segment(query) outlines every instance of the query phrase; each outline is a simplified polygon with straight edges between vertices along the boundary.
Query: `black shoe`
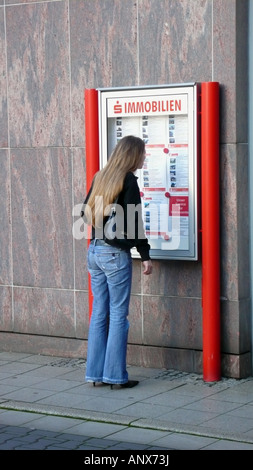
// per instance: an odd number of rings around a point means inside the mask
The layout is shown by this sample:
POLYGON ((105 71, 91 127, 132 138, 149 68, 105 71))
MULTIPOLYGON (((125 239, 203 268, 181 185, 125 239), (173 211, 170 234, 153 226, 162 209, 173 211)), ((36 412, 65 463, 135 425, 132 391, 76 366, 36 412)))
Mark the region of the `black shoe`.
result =
POLYGON ((113 387, 113 385, 118 385, 122 388, 132 388, 138 384, 140 382, 136 380, 129 380, 128 382, 121 384, 111 384, 111 390, 113 387))
POLYGON ((129 380, 127 383, 121 384, 121 387, 124 388, 132 388, 137 385, 138 385, 139 381, 135 380, 129 380))
MULTIPOLYGON (((98 382, 99 384, 104 385, 111 385, 108 383, 102 382, 98 382)), ((95 387, 96 383, 97 382, 93 382, 93 386, 95 387)))

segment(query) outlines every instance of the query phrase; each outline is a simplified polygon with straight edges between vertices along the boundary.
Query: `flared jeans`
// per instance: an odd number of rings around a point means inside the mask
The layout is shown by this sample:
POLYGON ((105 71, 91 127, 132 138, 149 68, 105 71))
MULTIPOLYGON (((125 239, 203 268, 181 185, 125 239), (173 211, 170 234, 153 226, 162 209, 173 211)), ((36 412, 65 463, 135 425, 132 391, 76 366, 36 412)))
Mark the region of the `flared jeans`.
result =
POLYGON ((132 261, 130 251, 128 251, 110 246, 103 241, 95 239, 91 241, 88 251, 88 268, 91 278, 91 286, 93 297, 93 305, 89 328, 86 371, 86 381, 99 382, 103 382, 113 384, 122 384, 128 382, 128 375, 126 367, 127 344, 129 325, 128 316, 132 277, 132 261))

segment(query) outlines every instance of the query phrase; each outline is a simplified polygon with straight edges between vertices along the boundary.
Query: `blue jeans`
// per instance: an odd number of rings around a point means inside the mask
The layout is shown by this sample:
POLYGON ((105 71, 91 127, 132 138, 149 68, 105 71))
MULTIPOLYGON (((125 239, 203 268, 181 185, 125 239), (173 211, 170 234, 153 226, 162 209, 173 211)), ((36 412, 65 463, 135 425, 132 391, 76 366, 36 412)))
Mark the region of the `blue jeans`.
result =
POLYGON ((86 375, 86 381, 101 382, 115 384, 122 384, 128 382, 128 374, 126 368, 127 344, 129 325, 128 318, 132 276, 132 261, 130 252, 110 246, 103 241, 94 239, 90 244, 88 251, 88 269, 91 276, 91 285, 93 297, 93 305, 89 328, 87 358, 86 375))

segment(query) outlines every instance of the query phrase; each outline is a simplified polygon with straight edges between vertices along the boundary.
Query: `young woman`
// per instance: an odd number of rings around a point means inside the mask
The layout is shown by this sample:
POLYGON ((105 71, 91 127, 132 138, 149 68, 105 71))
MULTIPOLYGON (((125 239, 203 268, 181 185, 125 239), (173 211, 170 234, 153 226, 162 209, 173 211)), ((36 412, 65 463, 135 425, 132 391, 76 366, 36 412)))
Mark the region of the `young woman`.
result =
POLYGON ((88 251, 88 268, 91 278, 91 285, 93 296, 93 306, 89 329, 87 357, 86 380, 94 383, 117 384, 124 388, 131 388, 139 383, 135 380, 128 380, 128 373, 126 367, 127 344, 129 324, 128 318, 132 276, 132 261, 130 250, 134 246, 139 253, 143 264, 143 273, 147 275, 152 273, 152 264, 149 254, 150 247, 144 233, 140 210, 128 210, 128 208, 140 208, 141 199, 135 171, 142 168, 145 158, 145 145, 142 139, 134 136, 126 136, 119 141, 111 155, 105 167, 96 174, 89 192, 84 202, 84 217, 88 224, 92 225, 92 238, 88 251), (122 223, 124 236, 105 238, 105 228, 108 221, 108 211, 104 210, 114 203, 117 197, 116 216, 117 222, 117 209, 123 216, 122 223))

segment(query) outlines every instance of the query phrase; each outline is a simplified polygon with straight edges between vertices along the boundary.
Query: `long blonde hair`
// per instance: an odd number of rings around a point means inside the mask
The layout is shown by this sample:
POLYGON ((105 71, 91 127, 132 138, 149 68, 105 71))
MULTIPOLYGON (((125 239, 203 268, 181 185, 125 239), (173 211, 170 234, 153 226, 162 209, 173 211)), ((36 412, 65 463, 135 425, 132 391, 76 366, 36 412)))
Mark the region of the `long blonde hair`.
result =
POLYGON ((117 144, 104 168, 97 172, 94 178, 92 190, 90 194, 88 202, 85 209, 85 215, 88 223, 96 227, 102 227, 103 217, 109 214, 104 212, 104 209, 114 202, 116 198, 122 190, 125 177, 128 172, 135 172, 139 166, 145 150, 145 144, 143 140, 138 137, 132 136, 124 136, 117 144))

